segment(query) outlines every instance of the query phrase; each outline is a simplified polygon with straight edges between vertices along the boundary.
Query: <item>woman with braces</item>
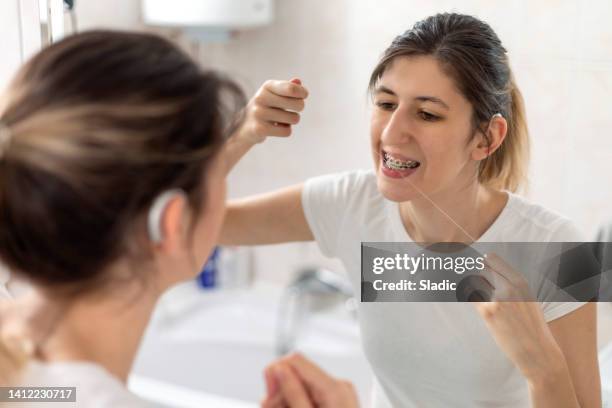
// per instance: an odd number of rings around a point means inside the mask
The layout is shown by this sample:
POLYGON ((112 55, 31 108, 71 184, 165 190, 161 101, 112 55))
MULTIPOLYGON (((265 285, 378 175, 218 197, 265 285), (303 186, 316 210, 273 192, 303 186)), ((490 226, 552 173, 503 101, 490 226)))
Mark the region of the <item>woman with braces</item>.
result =
MULTIPOLYGON (((374 169, 318 177, 278 191, 229 203, 221 235, 221 244, 248 245, 315 240, 324 255, 341 259, 356 290, 360 292, 360 242, 509 242, 581 241, 579 233, 570 221, 515 194, 524 181, 527 166, 528 138, 523 101, 511 71, 506 51, 492 28, 474 17, 456 14, 440 14, 422 20, 392 41, 372 73, 369 88, 374 102, 370 130, 374 169)), ((526 407, 599 407, 601 403, 595 327, 596 315, 595 304, 544 302, 492 302, 474 303, 360 303, 358 313, 365 353, 376 376, 374 406, 408 407, 526 407)), ((299 118, 307 91, 296 81, 269 81, 262 87, 247 109, 247 121, 254 131, 247 137, 236 139, 229 163, 235 163, 253 144, 263 141, 267 135, 288 136, 299 118)), ((511 273, 498 258, 488 265, 502 281, 512 281, 511 273)), ((267 402, 271 408, 283 400, 282 393, 270 392, 267 402)), ((282 383, 284 378, 276 379, 270 370, 268 380, 282 383)))

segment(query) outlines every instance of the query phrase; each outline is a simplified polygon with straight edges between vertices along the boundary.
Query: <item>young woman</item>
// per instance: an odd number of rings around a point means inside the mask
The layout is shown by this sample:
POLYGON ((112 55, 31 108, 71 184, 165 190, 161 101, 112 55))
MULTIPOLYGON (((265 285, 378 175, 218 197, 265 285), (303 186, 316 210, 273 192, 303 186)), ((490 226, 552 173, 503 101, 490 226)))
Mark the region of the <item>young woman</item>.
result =
MULTIPOLYGON (((41 51, 22 68, 4 96, 0 117, 0 258, 16 275, 31 282, 32 293, 1 308, 0 384, 17 386, 76 387, 78 407, 125 407, 150 406, 126 391, 125 383, 146 325, 159 295, 171 285, 196 276, 218 238, 224 213, 226 164, 223 152, 233 110, 229 102, 242 100, 239 88, 215 72, 200 70, 188 57, 160 37, 144 34, 96 31, 70 37, 41 51)), ((247 125, 235 132, 238 141, 251 138, 247 125)))
MULTIPOLYGON (((370 131, 374 170, 349 172, 310 179, 306 183, 229 204, 222 232, 222 243, 255 244, 316 240, 324 255, 341 258, 358 294, 360 289, 360 241, 457 242, 527 242, 578 241, 576 230, 568 220, 515 194, 526 174, 528 137, 522 98, 512 76, 506 51, 490 26, 474 17, 443 13, 426 19, 393 40, 371 75, 370 88, 374 102, 370 131)), ((360 303, 359 316, 364 348, 377 380, 374 406, 384 406, 386 400, 396 407, 527 407, 597 407, 601 405, 597 354, 594 304, 541 302, 490 302, 477 304, 457 303, 360 303)), ((231 164, 267 134, 287 136, 305 102, 296 84, 272 81, 265 84, 250 104, 248 120, 256 129, 250 138, 234 140, 231 164), (289 103, 274 93, 281 85, 295 98, 289 103)), ((504 268, 494 263, 490 269, 503 276, 504 268)))

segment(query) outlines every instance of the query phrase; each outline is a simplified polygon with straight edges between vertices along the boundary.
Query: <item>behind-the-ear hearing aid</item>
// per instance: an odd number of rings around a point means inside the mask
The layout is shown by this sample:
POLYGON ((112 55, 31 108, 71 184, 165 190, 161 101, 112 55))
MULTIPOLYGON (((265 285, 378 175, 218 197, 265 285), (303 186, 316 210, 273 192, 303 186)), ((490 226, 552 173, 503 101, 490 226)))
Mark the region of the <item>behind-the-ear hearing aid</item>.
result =
POLYGON ((491 125, 491 122, 494 118, 499 117, 503 118, 503 116, 500 112, 493 114, 490 119, 487 128, 487 134, 489 130, 489 129, 491 125))
MULTIPOLYGON (((491 116, 491 117, 487 126, 486 133, 488 133, 491 125, 491 122, 494 118, 499 117, 503 118, 503 115, 499 112, 496 113, 491 116)), ((490 153, 489 151, 489 147, 487 147, 487 157, 488 157, 490 153)))
POLYGON ((153 242, 158 243, 163 240, 162 223, 162 217, 167 206, 171 199, 177 196, 185 196, 184 190, 179 189, 171 189, 163 192, 154 200, 149 210, 148 217, 148 221, 147 221, 149 237, 153 242))

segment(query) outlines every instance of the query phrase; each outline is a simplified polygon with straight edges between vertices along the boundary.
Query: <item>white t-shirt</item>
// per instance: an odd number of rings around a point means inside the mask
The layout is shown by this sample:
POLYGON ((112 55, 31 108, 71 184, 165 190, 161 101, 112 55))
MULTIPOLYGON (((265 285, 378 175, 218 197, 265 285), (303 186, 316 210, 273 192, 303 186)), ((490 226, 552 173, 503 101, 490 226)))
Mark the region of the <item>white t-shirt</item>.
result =
POLYGON ((35 407, 46 408, 52 407, 105 408, 142 408, 152 406, 128 391, 125 385, 101 366, 94 363, 84 362, 64 362, 44 363, 33 361, 26 366, 18 384, 13 386, 44 387, 76 387, 76 402, 51 402, 27 403, 19 402, 6 404, 6 406, 23 407, 35 407))
MULTIPOLYGON (((468 303, 363 303, 359 304, 359 319, 364 350, 376 377, 373 395, 373 406, 378 407, 488 407, 505 408, 530 406, 526 379, 496 344, 485 324, 473 305, 468 303)), ((341 260, 357 293, 361 290, 360 242, 412 242, 401 221, 398 204, 385 199, 377 188, 374 171, 354 171, 309 179, 304 185, 302 201, 306 219, 323 254, 341 260)), ((478 242, 523 242, 582 241, 580 234, 568 219, 534 204, 510 192, 509 199, 502 212, 478 242)), ((552 321, 580 307, 585 303, 546 302, 541 304, 546 321, 552 321)))

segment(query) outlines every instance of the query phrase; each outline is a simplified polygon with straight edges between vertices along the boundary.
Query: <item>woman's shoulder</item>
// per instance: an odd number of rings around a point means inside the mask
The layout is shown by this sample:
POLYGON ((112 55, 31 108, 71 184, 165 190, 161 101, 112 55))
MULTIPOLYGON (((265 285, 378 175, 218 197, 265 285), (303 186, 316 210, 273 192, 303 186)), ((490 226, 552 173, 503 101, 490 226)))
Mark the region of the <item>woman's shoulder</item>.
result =
POLYGON ((380 201, 382 197, 378 190, 376 180, 376 176, 373 170, 352 170, 343 172, 323 175, 311 178, 306 181, 304 185, 305 196, 315 198, 319 197, 323 198, 330 202, 348 209, 348 207, 356 205, 360 206, 365 205, 370 205, 375 201, 380 201))
POLYGON ((349 194, 356 191, 376 189, 376 176, 373 170, 357 169, 353 170, 335 173, 327 174, 310 178, 306 182, 306 184, 314 184, 334 189, 339 194, 349 194))
POLYGON ((554 241, 561 242, 583 241, 583 234, 573 221, 567 217, 556 211, 534 202, 527 198, 514 193, 508 192, 509 197, 506 210, 507 226, 517 235, 521 237, 520 241, 531 242, 539 241, 546 242, 554 241))
POLYGON ((94 408, 110 406, 118 406, 134 408, 146 407, 145 402, 129 391, 122 382, 111 374, 103 367, 97 364, 86 362, 58 362, 44 363, 33 360, 26 365, 20 378, 20 385, 27 386, 64 387, 75 387, 80 402, 79 406, 94 408))

